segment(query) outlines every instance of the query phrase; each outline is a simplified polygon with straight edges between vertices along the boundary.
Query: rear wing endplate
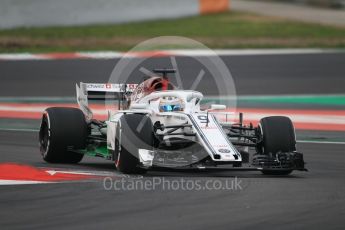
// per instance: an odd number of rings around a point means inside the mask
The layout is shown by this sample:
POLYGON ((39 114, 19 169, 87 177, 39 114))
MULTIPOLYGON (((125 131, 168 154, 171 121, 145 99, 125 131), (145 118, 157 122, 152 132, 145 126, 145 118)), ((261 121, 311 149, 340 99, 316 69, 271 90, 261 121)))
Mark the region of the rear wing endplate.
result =
POLYGON ((77 101, 79 106, 85 115, 87 120, 91 120, 93 116, 92 112, 87 103, 91 100, 118 100, 120 106, 121 102, 124 98, 124 95, 132 93, 137 86, 137 84, 123 84, 101 83, 85 83, 81 82, 79 86, 76 83, 76 87, 77 101))

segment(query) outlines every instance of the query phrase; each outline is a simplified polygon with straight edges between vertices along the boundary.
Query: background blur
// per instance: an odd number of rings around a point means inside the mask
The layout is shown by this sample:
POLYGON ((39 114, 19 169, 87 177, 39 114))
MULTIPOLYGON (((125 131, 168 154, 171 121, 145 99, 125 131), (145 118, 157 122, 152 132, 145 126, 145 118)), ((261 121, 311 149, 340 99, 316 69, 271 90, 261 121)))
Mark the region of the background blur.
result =
MULTIPOLYGON (((345 19, 344 0, 292 0, 288 1, 248 0, 0 0, 0 223, 1 229, 77 229, 148 229, 152 230, 179 229, 215 230, 220 229, 278 229, 282 230, 301 229, 344 229, 345 197, 344 169, 345 119, 345 19), (133 58, 122 59, 124 53, 143 41, 159 36, 180 36, 197 40, 214 50, 231 72, 236 90, 237 112, 243 112, 245 124, 251 122, 255 125, 263 116, 289 116, 296 127, 297 150, 303 153, 309 172, 293 172, 292 176, 282 177, 266 176, 254 171, 149 171, 144 177, 123 175, 115 170, 114 162, 86 156, 80 164, 49 164, 43 161, 38 146, 38 132, 43 111, 49 107, 78 107, 76 101, 75 84, 82 82, 108 82, 115 65, 125 59, 140 63, 139 69, 131 74, 133 83, 139 83, 146 74, 140 71, 141 66, 149 71, 158 68, 178 68, 185 89, 193 88, 195 80, 202 76, 197 88, 206 96, 215 92, 215 80, 220 80, 218 75, 205 70, 205 75, 200 74, 204 68, 199 60, 218 57, 202 50, 173 50, 142 52, 130 52, 133 58), (244 190, 238 191, 219 190, 187 191, 168 191, 163 189, 130 191, 106 191, 99 176, 92 181, 72 181, 57 183, 46 183, 41 176, 56 182, 56 178, 70 173, 93 175, 110 175, 119 180, 123 178, 140 182, 150 181, 155 178, 173 181, 178 178, 204 183, 211 180, 223 183, 235 177, 241 179, 244 190)), ((106 119, 108 113, 98 104, 91 104, 95 110, 95 118, 106 119)))
POLYGON ((99 50, 128 50, 139 42, 156 36, 169 35, 186 36, 199 41, 213 48, 228 48, 325 47, 341 48, 345 46, 345 19, 344 0, 258 0, 254 1, 246 0, 130 0, 58 0, 1 0, 0 5, 0 52, 21 52, 25 51, 38 52, 62 51, 99 50))

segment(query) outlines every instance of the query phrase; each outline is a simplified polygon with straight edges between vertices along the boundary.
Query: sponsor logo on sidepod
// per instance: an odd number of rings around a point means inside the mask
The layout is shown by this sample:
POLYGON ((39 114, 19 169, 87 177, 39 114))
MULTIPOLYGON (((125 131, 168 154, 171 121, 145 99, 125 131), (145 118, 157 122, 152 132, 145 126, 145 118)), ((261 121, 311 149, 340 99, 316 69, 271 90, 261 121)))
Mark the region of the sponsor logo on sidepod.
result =
POLYGON ((89 84, 88 83, 87 88, 93 89, 104 88, 104 85, 102 84, 89 84))

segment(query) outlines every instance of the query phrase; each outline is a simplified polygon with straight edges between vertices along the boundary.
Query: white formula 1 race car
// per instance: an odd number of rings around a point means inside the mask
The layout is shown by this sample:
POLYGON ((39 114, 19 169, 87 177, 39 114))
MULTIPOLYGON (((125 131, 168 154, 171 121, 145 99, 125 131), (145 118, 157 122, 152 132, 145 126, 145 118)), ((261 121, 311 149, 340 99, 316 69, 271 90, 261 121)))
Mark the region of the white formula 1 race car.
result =
POLYGON ((80 109, 55 107, 46 109, 43 115, 39 133, 40 150, 44 160, 51 163, 79 163, 85 155, 95 156, 114 161, 116 169, 124 173, 141 174, 153 168, 187 168, 233 170, 259 170, 265 174, 278 175, 288 175, 294 170, 305 170, 303 155, 296 151, 296 144, 294 126, 289 118, 280 116, 266 117, 262 119, 257 127, 243 124, 242 113, 238 123, 225 122, 217 118, 217 115, 224 115, 225 105, 214 104, 204 111, 199 107, 204 95, 200 92, 188 90, 178 90, 172 85, 167 77, 168 73, 174 73, 174 69, 155 69, 157 76, 153 76, 139 84, 109 84, 81 83, 77 87, 77 99, 80 109), (108 111, 108 120, 95 120, 87 102, 91 100, 105 100, 110 101, 116 99, 119 107, 117 111, 108 111))

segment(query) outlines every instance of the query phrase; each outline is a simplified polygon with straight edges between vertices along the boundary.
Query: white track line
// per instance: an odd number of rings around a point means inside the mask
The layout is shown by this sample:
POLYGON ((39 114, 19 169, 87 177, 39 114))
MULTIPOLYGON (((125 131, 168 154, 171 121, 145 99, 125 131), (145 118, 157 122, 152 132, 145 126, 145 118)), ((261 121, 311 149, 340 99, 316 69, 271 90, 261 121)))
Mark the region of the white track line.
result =
POLYGON ((12 128, 0 128, 0 131, 13 131, 28 132, 37 132, 40 130, 36 129, 26 129, 12 128))
POLYGON ((331 53, 335 53, 345 51, 341 49, 236 49, 230 50, 232 49, 226 50, 228 49, 222 50, 216 49, 214 50, 170 50, 169 52, 175 55, 188 56, 213 56, 217 55, 222 56, 239 56, 262 55, 281 55, 302 54, 308 54, 331 53))
POLYGON ((0 179, 0 185, 19 185, 36 184, 50 184, 55 182, 39 181, 23 180, 6 180, 0 179))
POLYGON ((0 61, 3 60, 9 61, 24 60, 50 60, 50 58, 43 57, 39 55, 27 53, 16 53, 14 54, 0 54, 0 61))
POLYGON ((114 172, 100 171, 80 171, 82 170, 75 171, 63 169, 52 169, 48 170, 44 170, 51 175, 60 174, 70 174, 79 175, 96 176, 103 177, 108 176, 112 176, 119 177, 123 175, 123 174, 118 173, 114 172))
POLYGON ((121 58, 123 55, 124 54, 120 52, 106 51, 100 52, 77 52, 76 54, 81 57, 85 58, 96 59, 110 59, 121 58))
MULTIPOLYGON (((344 49, 239 49, 241 50, 233 49, 227 49, 223 50, 158 50, 158 52, 164 52, 168 56, 240 56, 263 55, 285 55, 308 54, 336 53, 344 53, 345 51, 344 49)), ((103 59, 126 58, 143 58, 137 53, 133 54, 114 51, 97 51, 93 52, 92 51, 88 52, 83 52, 65 53, 75 57, 72 59, 76 59, 80 58, 85 59, 103 59)), ((64 57, 54 56, 54 54, 45 53, 45 54, 18 53, 11 54, 10 53, 0 54, 0 60, 12 61, 21 60, 46 60, 67 59, 64 57)), ((68 59, 71 59, 69 56, 68 59)))

